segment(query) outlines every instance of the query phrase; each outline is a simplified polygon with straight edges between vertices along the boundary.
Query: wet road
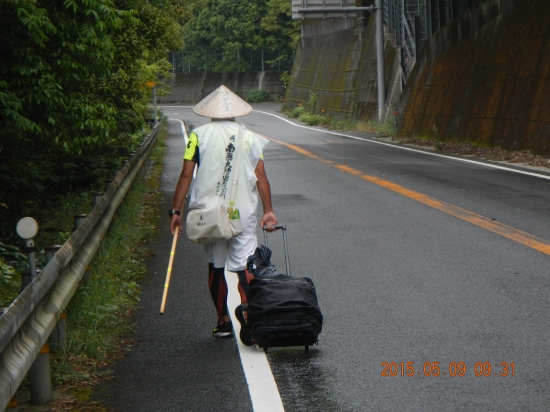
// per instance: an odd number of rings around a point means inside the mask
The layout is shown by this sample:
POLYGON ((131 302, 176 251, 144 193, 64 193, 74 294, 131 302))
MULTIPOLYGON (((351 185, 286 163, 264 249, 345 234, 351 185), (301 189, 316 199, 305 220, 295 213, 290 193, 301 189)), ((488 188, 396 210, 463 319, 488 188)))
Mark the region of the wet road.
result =
MULTIPOLYGON (((393 146, 328 134, 314 128, 300 128, 274 116, 275 105, 257 105, 253 114, 239 119, 246 127, 273 139, 264 152, 267 172, 271 183, 275 211, 281 223, 287 225, 293 276, 308 276, 314 280, 325 322, 318 345, 305 352, 299 348, 269 349, 267 357, 286 411, 312 411, 549 410, 550 359, 547 355, 550 333, 548 256, 550 252, 549 181, 540 171, 530 170, 528 175, 393 146)), ((234 340, 222 345, 207 335, 215 316, 209 305, 200 248, 181 240, 176 265, 183 276, 174 275, 171 297, 181 290, 186 302, 174 299, 168 305, 177 305, 183 319, 162 320, 166 326, 152 339, 147 328, 153 328, 158 317, 138 321, 138 337, 170 343, 184 351, 185 365, 145 354, 136 356, 135 363, 124 359, 108 392, 117 399, 131 380, 123 377, 133 370, 159 368, 176 382, 153 383, 132 398, 157 395, 155 408, 130 409, 132 395, 125 404, 111 402, 121 410, 182 410, 205 411, 248 410, 252 408, 234 340), (185 320, 192 311, 199 316, 204 328, 185 320), (188 276, 201 276, 202 289, 189 292, 197 280, 188 276), (227 395, 228 406, 206 400, 227 395), (189 333, 177 326, 184 323, 193 330, 189 333)), ((177 122, 173 122, 163 183, 168 210, 181 163, 182 145, 177 138, 177 122)), ((183 120, 189 130, 209 121, 182 107, 163 108, 170 118, 183 120)), ((161 292, 167 257, 152 261, 163 274, 149 279, 152 305, 161 292)), ((284 269, 280 242, 272 242, 277 268, 284 269)), ((158 255, 170 250, 169 236, 157 239, 158 255)), ((168 230, 163 211, 159 230, 168 230)), ((368 139, 365 134, 346 134, 368 139)))

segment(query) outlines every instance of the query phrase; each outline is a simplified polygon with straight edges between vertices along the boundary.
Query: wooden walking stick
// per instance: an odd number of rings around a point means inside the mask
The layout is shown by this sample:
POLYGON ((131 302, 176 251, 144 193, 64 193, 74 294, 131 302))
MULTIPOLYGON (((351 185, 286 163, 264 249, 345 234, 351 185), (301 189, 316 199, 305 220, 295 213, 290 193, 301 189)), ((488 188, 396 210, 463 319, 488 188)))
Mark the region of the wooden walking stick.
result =
POLYGON ((172 267, 174 259, 176 246, 180 227, 178 225, 174 232, 174 236, 171 250, 170 255, 167 272, 164 288, 163 298, 162 299, 160 311, 160 315, 163 315, 166 303, 171 274, 172 270, 172 267))

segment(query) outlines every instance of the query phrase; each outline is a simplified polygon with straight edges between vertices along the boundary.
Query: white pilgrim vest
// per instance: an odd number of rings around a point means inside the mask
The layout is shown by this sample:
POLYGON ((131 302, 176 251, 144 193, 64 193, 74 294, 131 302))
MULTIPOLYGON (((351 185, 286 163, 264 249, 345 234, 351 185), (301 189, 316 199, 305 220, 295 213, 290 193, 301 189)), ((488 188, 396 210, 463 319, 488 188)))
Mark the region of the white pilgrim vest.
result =
MULTIPOLYGON (((194 130, 198 138, 199 148, 200 164, 190 190, 189 209, 209 208, 222 204, 229 206, 231 187, 235 170, 238 124, 227 120, 213 121, 194 130)), ((255 169, 262 153, 263 147, 269 142, 264 138, 250 131, 243 129, 243 144, 244 144, 235 197, 235 206, 239 209, 244 233, 255 233, 257 221, 256 213, 258 202, 255 169)))

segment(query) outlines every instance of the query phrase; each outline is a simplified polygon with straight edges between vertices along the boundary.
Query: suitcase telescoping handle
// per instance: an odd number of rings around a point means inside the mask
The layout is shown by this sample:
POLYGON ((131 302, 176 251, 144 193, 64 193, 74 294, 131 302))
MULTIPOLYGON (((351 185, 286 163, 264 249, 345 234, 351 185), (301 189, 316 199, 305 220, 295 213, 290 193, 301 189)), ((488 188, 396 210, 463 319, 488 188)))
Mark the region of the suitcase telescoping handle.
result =
MULTIPOLYGON (((285 258, 285 262, 287 274, 289 276, 291 276, 291 272, 290 267, 288 251, 286 235, 286 225, 280 225, 276 226, 271 226, 268 228, 276 230, 282 230, 285 258)), ((263 226, 265 227, 262 227, 264 235, 264 242, 266 247, 268 247, 268 241, 267 232, 268 234, 267 226, 263 226)))

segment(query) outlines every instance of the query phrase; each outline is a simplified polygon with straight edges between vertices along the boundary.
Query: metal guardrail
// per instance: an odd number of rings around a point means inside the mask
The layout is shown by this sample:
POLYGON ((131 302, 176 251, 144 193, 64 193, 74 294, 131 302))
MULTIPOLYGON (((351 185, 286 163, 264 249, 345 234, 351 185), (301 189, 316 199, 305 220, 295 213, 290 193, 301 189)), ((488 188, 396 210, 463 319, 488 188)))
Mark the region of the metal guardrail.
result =
POLYGON ((4 410, 17 390, 43 346, 47 341, 58 320, 73 296, 83 275, 99 246, 113 218, 118 207, 123 201, 135 178, 145 163, 156 141, 160 126, 157 125, 152 133, 145 138, 134 154, 118 173, 105 194, 78 228, 33 281, 23 291, 0 317, 0 410, 4 410))

